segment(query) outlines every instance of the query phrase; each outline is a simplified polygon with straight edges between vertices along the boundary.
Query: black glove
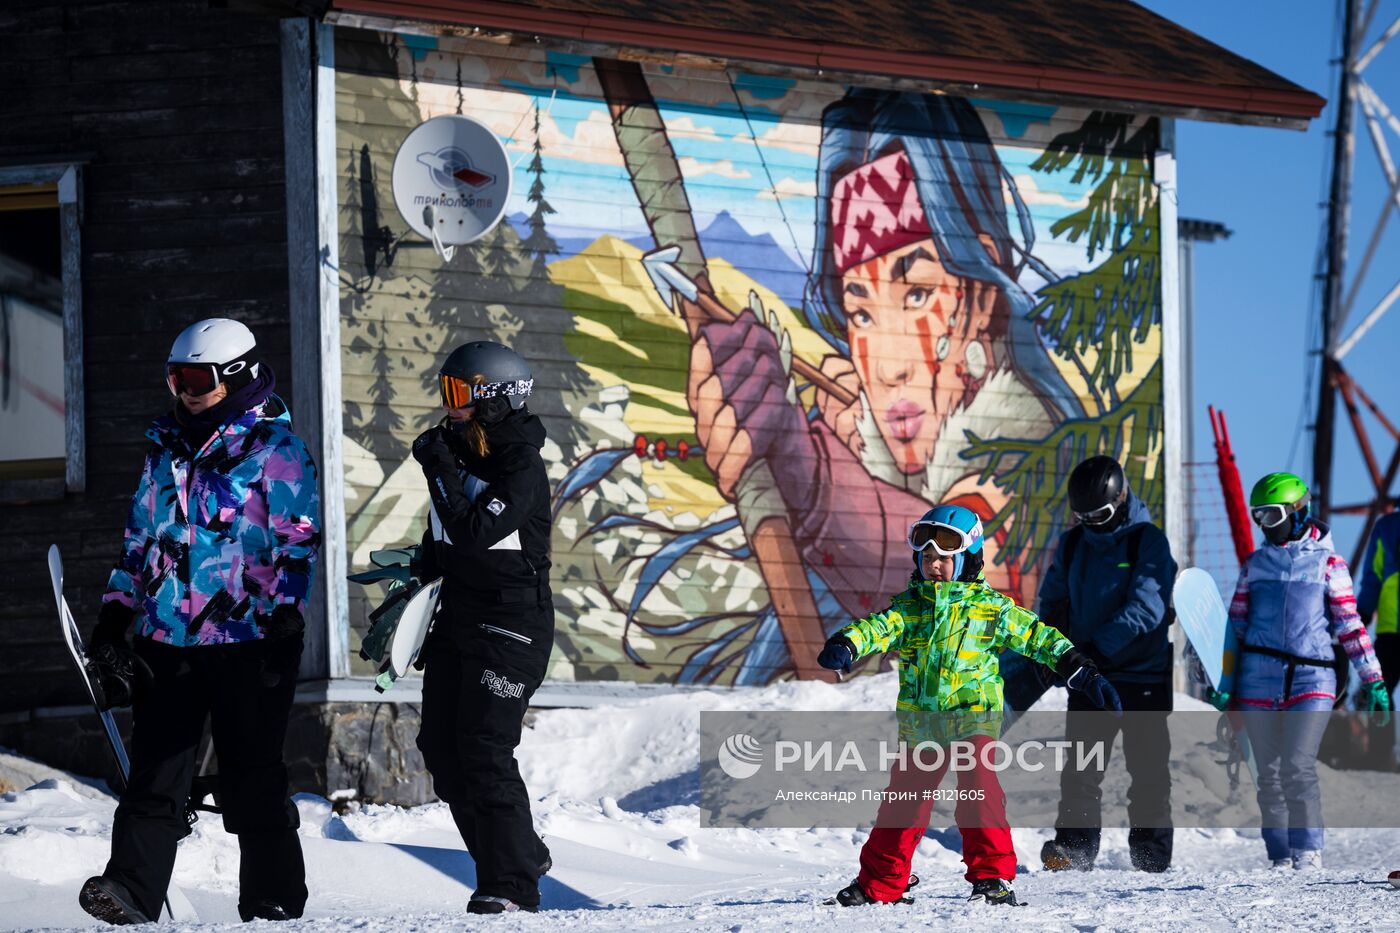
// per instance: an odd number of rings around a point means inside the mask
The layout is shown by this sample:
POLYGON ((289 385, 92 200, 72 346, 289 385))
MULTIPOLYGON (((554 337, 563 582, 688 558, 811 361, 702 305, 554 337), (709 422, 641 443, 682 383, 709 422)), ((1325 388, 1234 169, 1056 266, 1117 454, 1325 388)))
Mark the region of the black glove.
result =
POLYGON ((827 669, 844 673, 850 672, 855 659, 856 652, 851 642, 843 636, 835 635, 828 640, 819 654, 817 659, 820 666, 827 669))
POLYGON ((280 604, 275 606, 268 620, 263 627, 267 638, 276 639, 301 636, 304 632, 305 626, 302 613, 291 604, 280 604))
POLYGON ((149 665, 124 643, 120 646, 104 641, 88 654, 85 667, 98 710, 103 711, 132 705, 138 694, 149 686, 154 677, 149 665))
POLYGON ((1122 706, 1120 697, 1109 681, 1100 674, 1092 662, 1077 650, 1072 648, 1059 656, 1054 673, 1064 678, 1067 688, 1083 693, 1096 706, 1100 709, 1112 712, 1117 716, 1122 716, 1122 706))
POLYGON ((1045 690, 1065 686, 1065 681, 1051 668, 1045 665, 1039 664, 1034 664, 1034 671, 1039 685, 1045 690))
POLYGON ((425 431, 416 438, 412 446, 412 455, 426 471, 441 467, 455 470, 455 457, 448 441, 446 430, 441 426, 435 426, 425 431))
POLYGON ((128 648, 127 633, 135 614, 133 610, 115 601, 103 602, 99 612, 98 621, 92 631, 86 645, 89 651, 104 644, 122 648, 128 648))

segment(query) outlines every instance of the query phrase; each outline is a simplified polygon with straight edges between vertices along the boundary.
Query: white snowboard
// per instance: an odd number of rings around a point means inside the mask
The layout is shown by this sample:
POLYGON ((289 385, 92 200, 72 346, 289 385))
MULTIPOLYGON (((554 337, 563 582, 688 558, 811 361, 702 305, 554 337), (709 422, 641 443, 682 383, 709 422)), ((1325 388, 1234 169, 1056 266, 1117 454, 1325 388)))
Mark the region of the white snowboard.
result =
POLYGON ((1187 568, 1177 577, 1173 591, 1173 603, 1177 619, 1200 660, 1211 685, 1219 690, 1222 677, 1223 661, 1229 630, 1227 612, 1214 579, 1205 571, 1198 568, 1187 568))
MULTIPOLYGON (((96 710, 97 702, 87 671, 87 660, 85 646, 76 622, 63 594, 64 570, 59 548, 56 544, 49 547, 48 562, 59 621, 68 649, 82 677, 90 699, 101 720, 119 769, 123 785, 128 778, 130 767, 127 752, 111 712, 96 710)), ((165 909, 171 920, 181 923, 198 922, 199 916, 182 890, 172 882, 166 890, 165 909)))
POLYGON ((389 646, 387 667, 376 678, 376 690, 381 693, 388 689, 396 680, 406 674, 417 659, 432 624, 442 584, 440 579, 420 589, 410 600, 397 623, 389 646))

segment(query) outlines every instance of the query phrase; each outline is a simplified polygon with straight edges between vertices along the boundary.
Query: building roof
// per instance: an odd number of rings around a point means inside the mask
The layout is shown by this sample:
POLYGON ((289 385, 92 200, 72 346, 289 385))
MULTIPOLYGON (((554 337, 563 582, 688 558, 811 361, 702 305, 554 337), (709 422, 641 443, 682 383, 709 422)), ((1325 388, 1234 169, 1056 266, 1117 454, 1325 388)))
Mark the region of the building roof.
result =
POLYGON ((328 18, 352 22, 357 15, 392 21, 424 21, 569 40, 582 45, 633 48, 846 74, 912 79, 954 92, 1000 90, 1012 98, 1080 101, 1196 118, 1300 127, 1322 111, 1324 98, 1128 0, 792 0, 782 5, 760 0, 329 0, 328 18))

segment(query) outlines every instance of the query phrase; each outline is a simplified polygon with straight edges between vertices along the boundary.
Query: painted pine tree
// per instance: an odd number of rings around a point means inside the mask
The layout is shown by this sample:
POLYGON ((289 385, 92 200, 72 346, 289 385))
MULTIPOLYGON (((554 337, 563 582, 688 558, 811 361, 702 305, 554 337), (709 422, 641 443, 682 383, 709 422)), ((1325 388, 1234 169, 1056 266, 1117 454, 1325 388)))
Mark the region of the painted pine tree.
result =
POLYGON ((347 435, 382 459, 392 461, 407 456, 408 446, 400 436, 405 424, 395 402, 396 392, 390 377, 396 372, 386 319, 386 309, 373 300, 372 285, 392 261, 389 230, 381 224, 376 187, 377 180, 368 146, 362 146, 357 155, 352 150, 345 183, 342 187, 346 225, 342 255, 359 257, 363 264, 357 269, 353 262, 346 262, 345 299, 350 313, 345 329, 352 334, 348 349, 351 358, 369 357, 372 380, 365 392, 365 405, 347 397, 344 406, 342 426, 347 435))
POLYGON ((549 284, 547 267, 550 257, 559 253, 559 246, 548 232, 546 222, 548 215, 557 213, 545 198, 544 169, 540 128, 540 110, 538 97, 534 102, 534 131, 533 156, 528 166, 532 181, 527 197, 533 208, 528 218, 529 234, 522 245, 531 261, 528 290, 538 292, 541 287, 549 284))
POLYGON ((485 292, 497 303, 507 304, 513 300, 519 290, 516 280, 518 262, 521 257, 519 250, 520 241, 509 222, 502 220, 490 235, 484 258, 485 272, 485 292))
POLYGON ((1010 524, 999 560, 1035 559, 1069 521, 1064 484, 1072 467, 1085 457, 1104 453, 1122 461, 1131 486, 1159 521, 1162 516, 1161 444, 1163 428, 1161 355, 1134 384, 1135 351, 1161 323, 1159 205, 1150 162, 1158 140, 1157 120, 1094 111, 1078 129, 1055 136, 1031 167, 1046 174, 1072 171, 1071 184, 1094 183, 1084 207, 1054 222, 1051 234, 1083 245, 1091 268, 1042 287, 1032 314, 1053 352, 1079 372, 1088 394, 1086 417, 1067 420, 1042 439, 970 437, 966 458, 987 457, 982 480, 990 479, 1009 494, 1008 504, 989 524, 989 533, 1010 524))

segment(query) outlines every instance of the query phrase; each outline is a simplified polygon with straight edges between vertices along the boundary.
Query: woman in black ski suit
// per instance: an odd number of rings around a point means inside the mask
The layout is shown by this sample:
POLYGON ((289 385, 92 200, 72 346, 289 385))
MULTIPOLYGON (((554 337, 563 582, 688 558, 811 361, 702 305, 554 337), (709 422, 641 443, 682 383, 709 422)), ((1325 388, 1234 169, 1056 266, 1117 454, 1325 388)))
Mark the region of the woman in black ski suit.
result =
POLYGON ((477 886, 467 909, 474 914, 538 909, 538 880, 552 865, 547 847, 535 832, 527 793, 514 757, 528 703, 544 677, 554 635, 554 617, 549 582, 550 490, 540 450, 546 435, 542 423, 524 407, 534 383, 527 363, 509 348, 491 342, 474 342, 455 349, 438 372, 446 418, 414 441, 413 455, 423 467, 430 495, 429 523, 416 569, 421 580, 444 578, 434 629, 425 645, 422 720, 418 742, 438 796, 447 803, 477 868, 477 886))

